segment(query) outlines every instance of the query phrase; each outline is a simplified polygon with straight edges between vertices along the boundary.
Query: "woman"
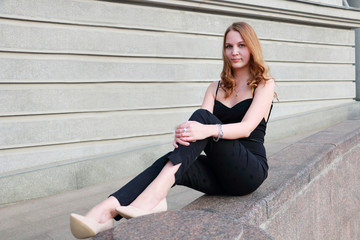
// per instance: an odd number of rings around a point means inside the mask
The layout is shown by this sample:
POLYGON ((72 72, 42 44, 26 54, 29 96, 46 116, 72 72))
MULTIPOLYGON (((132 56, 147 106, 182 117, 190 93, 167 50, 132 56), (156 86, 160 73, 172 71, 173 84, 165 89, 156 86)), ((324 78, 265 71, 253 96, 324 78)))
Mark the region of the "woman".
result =
POLYGON ((212 82, 206 92, 201 109, 195 111, 188 121, 180 125, 175 129, 174 150, 159 159, 152 165, 108 198, 94 207, 84 216, 70 214, 71 229, 74 236, 78 238, 88 238, 113 226, 113 217, 118 221, 121 217, 130 218, 167 210, 166 196, 170 188, 175 184, 184 185, 208 194, 241 196, 248 194, 256 190, 266 178, 268 168, 265 150, 263 144, 267 121, 271 111, 275 82, 269 75, 263 59, 260 43, 253 29, 247 23, 239 22, 231 25, 225 32, 223 47, 223 70, 221 74, 221 81, 212 82), (200 155, 203 150, 207 155, 200 155))

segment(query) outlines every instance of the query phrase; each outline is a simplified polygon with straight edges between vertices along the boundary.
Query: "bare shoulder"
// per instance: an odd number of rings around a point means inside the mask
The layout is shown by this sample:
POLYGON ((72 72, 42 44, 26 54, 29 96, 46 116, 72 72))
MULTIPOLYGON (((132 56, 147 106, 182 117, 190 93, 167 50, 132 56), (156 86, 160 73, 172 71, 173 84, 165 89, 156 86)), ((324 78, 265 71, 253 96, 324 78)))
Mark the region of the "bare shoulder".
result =
POLYGON ((269 99, 269 101, 273 99, 276 94, 275 93, 275 80, 273 79, 267 79, 269 80, 264 81, 266 80, 261 81, 255 91, 255 99, 263 99, 260 101, 263 101, 265 99, 269 99))
POLYGON ((212 93, 212 95, 215 95, 216 90, 218 86, 219 81, 215 81, 213 82, 208 86, 207 91, 208 93, 212 93))
POLYGON ((270 79, 261 81, 258 86, 258 89, 261 91, 265 90, 266 91, 274 91, 275 85, 275 80, 271 78, 270 79))
POLYGON ((216 90, 217 86, 218 88, 219 81, 213 81, 209 86, 208 88, 211 89, 216 90))

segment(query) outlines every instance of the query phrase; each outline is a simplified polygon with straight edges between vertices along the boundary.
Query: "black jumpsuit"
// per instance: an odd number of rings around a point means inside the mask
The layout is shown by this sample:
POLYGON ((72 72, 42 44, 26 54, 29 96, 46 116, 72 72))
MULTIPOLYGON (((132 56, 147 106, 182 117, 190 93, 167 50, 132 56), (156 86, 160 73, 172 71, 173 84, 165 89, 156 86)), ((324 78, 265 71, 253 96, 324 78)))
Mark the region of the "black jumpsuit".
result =
MULTIPOLYGON (((175 173, 175 185, 183 185, 205 193, 211 195, 230 195, 239 196, 248 194, 256 190, 262 183, 266 179, 268 168, 265 149, 263 145, 267 122, 263 119, 249 137, 232 140, 228 140, 222 139, 216 142, 211 138, 191 142, 189 146, 180 145, 172 151, 161 157, 150 166, 124 186, 111 195, 118 199, 122 206, 126 206, 133 202, 157 176, 168 161, 170 161, 175 165, 181 163, 179 170, 175 173), (206 155, 199 155, 204 151, 206 155)), ((240 122, 249 108, 252 102, 252 98, 248 98, 238 103, 230 109, 219 101, 215 100, 213 114, 204 109, 199 109, 194 112, 189 120, 199 122, 203 124, 224 124, 240 122)), ((117 215, 116 220, 122 218, 117 215)))

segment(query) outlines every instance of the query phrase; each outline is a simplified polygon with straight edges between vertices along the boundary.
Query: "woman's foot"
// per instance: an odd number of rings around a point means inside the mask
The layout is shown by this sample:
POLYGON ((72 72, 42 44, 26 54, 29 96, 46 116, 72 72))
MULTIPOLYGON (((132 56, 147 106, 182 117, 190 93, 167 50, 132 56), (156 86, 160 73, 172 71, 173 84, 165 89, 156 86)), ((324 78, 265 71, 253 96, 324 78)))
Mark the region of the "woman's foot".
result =
POLYGON ((167 205, 166 198, 165 198, 159 202, 160 203, 150 210, 145 210, 134 207, 130 205, 128 206, 120 206, 116 208, 117 213, 123 217, 127 219, 133 218, 145 215, 162 212, 167 210, 167 205))
POLYGON ((116 198, 112 196, 109 197, 95 206, 84 216, 72 213, 70 216, 70 224, 71 230, 73 234, 76 238, 82 239, 87 238, 94 236, 98 233, 109 229, 113 227, 113 218, 118 215, 115 208, 121 205, 116 198))
POLYGON ((109 219, 104 223, 99 223, 91 218, 72 213, 70 216, 70 223, 71 231, 74 236, 75 237, 79 239, 83 239, 92 237, 96 235, 97 233, 105 231, 109 229, 113 228, 113 219, 109 219))

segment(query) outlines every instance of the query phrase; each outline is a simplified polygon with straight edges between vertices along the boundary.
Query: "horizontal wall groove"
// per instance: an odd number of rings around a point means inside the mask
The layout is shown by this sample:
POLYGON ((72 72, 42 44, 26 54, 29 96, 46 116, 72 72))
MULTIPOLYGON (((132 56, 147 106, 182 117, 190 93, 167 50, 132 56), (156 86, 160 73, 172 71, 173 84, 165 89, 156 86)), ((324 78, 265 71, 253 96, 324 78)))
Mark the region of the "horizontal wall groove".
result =
POLYGON ((69 112, 71 111, 65 112, 59 112, 37 113, 24 113, 23 115, 19 114, 7 115, 2 115, 0 114, 1 119, 0 120, 0 124, 3 122, 11 121, 12 119, 21 118, 22 121, 26 121, 27 119, 36 118, 45 119, 42 117, 55 118, 66 118, 67 116, 72 117, 81 117, 82 115, 91 116, 100 116, 101 114, 124 113, 128 113, 138 111, 148 111, 171 110, 184 110, 199 107, 202 105, 189 105, 187 106, 183 105, 181 106, 168 107, 144 108, 136 108, 116 110, 108 110, 100 111, 102 110, 92 111, 88 111, 78 112, 80 111, 74 112, 69 112))
POLYGON ((287 83, 338 83, 353 82, 356 80, 354 79, 318 79, 289 79, 275 78, 276 82, 287 83))
POLYGON ((54 52, 24 52, 13 50, 0 50, 0 57, 14 59, 30 59, 37 60, 41 59, 46 60, 63 60, 86 61, 95 61, 108 62, 105 60, 110 60, 121 63, 124 62, 128 63, 129 62, 151 62, 151 60, 163 62, 169 59, 174 60, 178 60, 180 64, 184 61, 193 61, 191 60, 197 61, 202 60, 207 62, 220 61, 222 64, 222 59, 220 58, 213 59, 203 58, 186 58, 178 57, 180 58, 172 57, 164 57, 154 56, 156 57, 148 56, 122 56, 110 55, 88 54, 74 54, 54 52))
MULTIPOLYGON (((86 141, 74 143, 61 143, 49 145, 44 144, 44 145, 33 146, 27 147, 18 147, 5 149, 1 149, 1 153, 11 154, 15 154, 21 152, 38 152, 45 151, 51 149, 61 149, 64 147, 68 148, 86 146, 94 146, 98 142, 104 143, 109 142, 119 142, 119 140, 93 140, 94 141, 86 141)), ((121 139, 120 140, 121 141, 131 140, 141 142, 152 139, 152 138, 153 137, 149 136, 140 137, 125 137, 121 139)), ((173 133, 169 134, 154 134, 158 137, 164 137, 166 138, 172 135, 173 133)), ((117 152, 119 151, 114 151, 117 152)))
POLYGON ((33 82, 28 82, 23 79, 20 79, 16 81, 18 82, 14 82, 8 81, 10 82, 2 81, 1 80, 0 85, 4 86, 8 85, 23 86, 32 86, 36 85, 45 86, 53 86, 58 85, 60 86, 87 85, 91 86, 102 85, 106 86, 108 84, 153 84, 151 83, 158 84, 182 84, 180 83, 187 84, 204 83, 208 83, 210 84, 211 82, 219 80, 217 78, 213 80, 209 79, 200 80, 198 79, 186 79, 186 81, 169 79, 168 81, 161 81, 154 79, 147 79, 146 81, 138 80, 132 80, 134 81, 126 80, 120 80, 106 81, 90 82, 92 81, 87 82, 83 81, 73 81, 69 82, 67 81, 47 82, 41 81, 37 82, 31 81, 33 82))
POLYGON ((354 47, 354 44, 342 44, 338 43, 322 42, 301 41, 295 40, 290 40, 284 39, 278 38, 280 39, 270 38, 259 38, 260 41, 265 41, 279 43, 286 43, 299 44, 308 45, 325 46, 343 47, 354 47))
MULTIPOLYGON (((29 22, 31 24, 35 23, 53 24, 57 24, 66 26, 87 27, 100 28, 109 29, 114 30, 112 29, 135 31, 139 31, 159 33, 168 33, 190 35, 201 36, 218 37, 222 37, 224 33, 214 33, 216 32, 210 33, 190 31, 184 31, 167 29, 155 28, 144 28, 125 26, 111 25, 95 24, 97 25, 92 24, 71 22, 63 21, 64 22, 56 21, 49 21, 37 19, 29 19, 6 17, 1 17, 0 15, 0 19, 19 21, 29 22)), ((281 43, 282 42, 287 43, 304 44, 315 45, 334 46, 353 47, 353 44, 344 44, 324 42, 320 42, 300 41, 277 38, 264 38, 259 36, 259 41, 269 41, 281 43)))
MULTIPOLYGON (((320 109, 316 109, 308 111, 299 112, 291 114, 284 115, 279 117, 272 117, 270 120, 269 124, 276 124, 276 122, 281 121, 282 121, 285 119, 298 118, 296 117, 307 115, 318 114, 319 112, 323 113, 329 111, 335 111, 338 109, 346 108, 349 104, 340 104, 335 106, 325 107, 320 109)), ((356 109, 360 109, 358 108, 353 108, 356 109)), ((350 113, 348 112, 347 112, 348 114, 350 113)))
POLYGON ((169 78, 169 80, 160 81, 156 79, 146 79, 146 81, 142 80, 138 81, 137 80, 129 81, 131 80, 126 81, 122 80, 106 80, 99 82, 99 81, 95 79, 92 81, 71 80, 71 83, 70 81, 60 80, 54 80, 50 82, 46 82, 46 80, 40 81, 41 80, 36 81, 16 80, 16 82, 13 81, 15 80, 11 80, 3 79, 5 80, 0 80, 0 84, 6 85, 10 84, 17 85, 27 85, 39 84, 44 85, 65 84, 74 85, 83 84, 87 85, 98 84, 108 84, 127 83, 131 83, 135 84, 140 83, 145 83, 149 84, 154 83, 204 83, 210 83, 214 81, 218 81, 221 77, 217 78, 210 79, 212 78, 210 78, 202 80, 196 79, 186 79, 186 81, 183 81, 175 79, 173 80, 169 78))
POLYGON ((13 147, 9 147, 1 148, 0 151, 5 150, 15 150, 28 148, 37 147, 51 147, 64 145, 71 144, 80 144, 97 143, 113 141, 124 140, 134 139, 144 137, 150 137, 165 136, 173 134, 173 132, 165 132, 167 133, 154 134, 130 136, 129 137, 111 138, 106 138, 93 140, 79 141, 66 141, 57 143, 41 144, 32 144, 34 145, 29 144, 20 146, 13 147))
POLYGON ((314 99, 316 98, 311 99, 307 99, 291 100, 284 100, 286 101, 281 100, 281 95, 280 97, 278 96, 279 97, 279 101, 275 101, 273 102, 277 104, 286 103, 293 103, 310 102, 315 102, 330 101, 347 100, 353 100, 355 99, 350 97, 346 98, 324 98, 314 99))
MULTIPOLYGON (((0 90, 19 90, 24 89, 29 90, 34 89, 38 89, 38 87, 49 87, 52 89, 55 87, 59 87, 56 89, 71 89, 70 87, 76 86, 78 87, 87 86, 100 87, 98 86, 105 87, 110 85, 133 84, 135 88, 136 85, 149 84, 157 84, 174 85, 174 87, 178 84, 189 84, 188 88, 191 87, 191 84, 202 84, 206 83, 210 84, 214 81, 220 80, 220 78, 216 80, 204 80, 200 81, 196 79, 183 81, 178 80, 170 81, 157 81, 153 80, 145 81, 121 81, 123 80, 115 81, 91 82, 29 82, 21 81, 21 79, 17 82, 0 82, 0 86, 4 87, 0 90), (3 88, 8 87, 10 88, 3 88)), ((355 82, 355 79, 300 79, 293 79, 275 78, 276 82, 287 83, 338 83, 355 82)), ((45 91, 50 89, 44 88, 45 91)))
POLYGON ((267 63, 285 63, 304 64, 323 64, 340 65, 352 65, 356 63, 354 62, 340 62, 322 61, 293 61, 291 60, 287 61, 281 60, 269 59, 267 60, 265 59, 267 63))
MULTIPOLYGON (((149 56, 143 55, 129 55, 111 54, 107 54, 109 55, 98 53, 100 54, 95 54, 75 52, 69 53, 70 52, 65 52, 37 51, 39 52, 31 51, 20 51, 4 49, 0 49, 0 53, 4 53, 27 54, 31 54, 54 55, 70 56, 93 57, 106 57, 121 58, 123 57, 137 59, 167 59, 167 60, 171 59, 178 60, 182 59, 187 60, 212 60, 216 61, 223 60, 219 57, 202 57, 170 56, 163 56, 147 55, 149 56)), ((301 61, 285 60, 269 59, 265 59, 266 62, 271 63, 297 63, 320 64, 355 64, 355 62, 342 62, 320 61, 305 61, 307 60, 301 61)))
MULTIPOLYGON (((120 138, 116 138, 100 139, 96 140, 76 141, 63 142, 48 144, 28 145, 21 146, 15 147, 4 148, 0 149, 0 151, 7 152, 22 150, 37 148, 62 147, 60 146, 71 146, 75 144, 79 145, 84 144, 90 144, 116 141, 123 140, 132 140, 140 139, 141 142, 141 138, 158 137, 164 137, 173 135, 173 132, 169 132, 167 133, 153 134, 137 136, 133 136, 120 138)), ((5 174, 0 174, 0 179, 3 175, 5 174)), ((169 145, 173 143, 169 142, 169 145)))
MULTIPOLYGON (((107 29, 112 30, 120 30, 139 31, 159 33, 168 33, 179 34, 190 35, 201 36, 222 37, 224 33, 210 33, 190 31, 183 31, 167 29, 159 28, 142 28, 134 26, 135 27, 116 25, 109 25, 99 24, 80 22, 58 21, 54 21, 35 19, 30 19, 11 17, 5 17, 0 15, 0 24, 1 20, 5 20, 21 22, 28 23, 32 25, 37 24, 35 23, 42 24, 50 24, 62 26, 69 26, 89 28, 99 29, 101 28, 105 30, 107 29)), ((35 25, 38 27, 40 25, 35 25)), ((70 29, 72 28, 67 28, 70 29)))
POLYGON ((0 53, 4 53, 25 54, 32 54, 53 55, 71 56, 92 57, 103 57, 124 58, 122 57, 129 58, 134 58, 139 59, 137 58, 146 59, 166 59, 183 60, 181 59, 190 60, 221 60, 221 58, 217 57, 201 57, 173 56, 167 56, 145 55, 140 55, 112 54, 96 53, 90 54, 92 53, 70 52, 64 52, 44 51, 40 51, 22 50, 24 51, 5 49, 0 49, 0 53))
MULTIPOLYGON (((269 4, 259 5, 253 4, 249 1, 242 1, 241 4, 234 1, 222 1, 221 3, 214 1, 166 1, 166 4, 162 1, 154 0, 150 2, 142 0, 133 0, 130 2, 136 2, 144 6, 155 6, 165 8, 208 13, 222 15, 233 16, 256 17, 257 19, 270 20, 285 21, 290 23, 313 24, 320 26, 347 28, 351 25, 356 27, 360 26, 360 21, 356 18, 357 10, 355 9, 350 13, 354 16, 352 18, 334 15, 328 12, 314 11, 310 13, 299 10, 298 6, 303 7, 304 4, 295 2, 290 4, 294 7, 290 7, 286 5, 283 6, 273 7, 269 4)), ((322 10, 328 8, 325 6, 312 6, 317 10, 322 10)), ((334 9, 334 13, 339 13, 345 9, 334 9)), ((129 1, 121 1, 121 3, 129 3, 129 1)), ((106 0, 110 2, 117 2, 119 1, 106 0)), ((352 9, 346 9, 350 12, 352 9)))

